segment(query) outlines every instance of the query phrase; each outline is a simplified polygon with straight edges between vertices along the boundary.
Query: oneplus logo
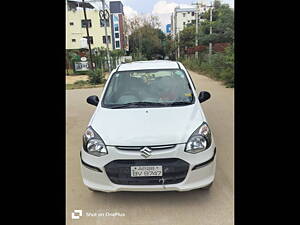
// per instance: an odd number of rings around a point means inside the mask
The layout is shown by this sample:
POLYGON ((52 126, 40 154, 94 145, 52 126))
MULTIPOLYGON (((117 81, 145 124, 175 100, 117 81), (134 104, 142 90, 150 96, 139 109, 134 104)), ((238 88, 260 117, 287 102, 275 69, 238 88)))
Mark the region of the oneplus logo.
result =
POLYGON ((72 213, 72 219, 80 219, 80 216, 82 216, 82 210, 74 210, 72 213))

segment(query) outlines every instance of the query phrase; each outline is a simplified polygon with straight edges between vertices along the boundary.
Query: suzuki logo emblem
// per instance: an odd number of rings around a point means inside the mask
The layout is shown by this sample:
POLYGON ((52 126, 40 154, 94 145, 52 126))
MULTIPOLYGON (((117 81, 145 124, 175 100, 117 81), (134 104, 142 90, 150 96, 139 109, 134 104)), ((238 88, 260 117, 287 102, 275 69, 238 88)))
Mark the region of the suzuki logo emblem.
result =
POLYGON ((141 151, 140 149, 141 155, 142 156, 145 158, 149 158, 147 157, 151 156, 151 151, 152 153, 151 149, 150 149, 146 147, 144 147, 141 151))

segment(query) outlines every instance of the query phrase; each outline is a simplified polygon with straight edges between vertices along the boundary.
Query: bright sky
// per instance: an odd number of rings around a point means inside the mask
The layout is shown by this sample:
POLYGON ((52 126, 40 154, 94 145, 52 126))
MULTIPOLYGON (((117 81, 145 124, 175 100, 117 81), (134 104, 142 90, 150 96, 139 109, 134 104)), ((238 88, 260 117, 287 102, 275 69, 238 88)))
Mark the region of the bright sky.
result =
MULTIPOLYGON (((126 17, 133 17, 136 15, 142 15, 140 14, 148 15, 150 14, 158 16, 160 20, 161 24, 161 28, 165 33, 166 25, 167 24, 171 23, 170 18, 171 14, 176 6, 180 5, 180 7, 194 7, 190 4, 197 2, 198 1, 196 0, 120 0, 123 2, 124 8, 124 13, 126 17)), ((221 0, 221 3, 228 4, 229 4, 231 8, 234 8, 234 0, 221 0)), ((201 2, 205 4, 210 4, 211 0, 197 0, 201 2)))
MULTIPOLYGON (((190 8, 191 7, 196 7, 191 4, 197 2, 206 4, 210 4, 214 0, 119 0, 123 3, 124 9, 124 13, 127 18, 131 18, 138 15, 146 15, 144 16, 153 15, 158 16, 161 24, 161 28, 165 33, 166 29, 166 25, 171 23, 171 13, 174 12, 174 8, 177 6, 190 8)), ((102 4, 101 4, 100 0, 86 0, 86 2, 91 2, 97 8, 102 8, 102 4)), ((231 8, 234 8, 234 0, 221 0, 221 3, 229 4, 231 8)), ((117 1, 115 0, 106 0, 108 5, 108 1, 117 1)))

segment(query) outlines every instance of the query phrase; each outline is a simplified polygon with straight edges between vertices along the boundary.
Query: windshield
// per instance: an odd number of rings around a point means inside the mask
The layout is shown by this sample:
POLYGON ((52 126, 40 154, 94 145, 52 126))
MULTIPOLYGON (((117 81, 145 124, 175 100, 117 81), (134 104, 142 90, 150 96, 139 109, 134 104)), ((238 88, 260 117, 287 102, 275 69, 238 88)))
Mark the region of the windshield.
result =
POLYGON ((102 107, 113 108, 124 108, 147 107, 166 107, 184 105, 188 105, 194 103, 194 96, 186 76, 183 70, 175 69, 171 69, 169 70, 160 70, 126 71, 120 71, 113 74, 105 93, 102 103, 102 107))

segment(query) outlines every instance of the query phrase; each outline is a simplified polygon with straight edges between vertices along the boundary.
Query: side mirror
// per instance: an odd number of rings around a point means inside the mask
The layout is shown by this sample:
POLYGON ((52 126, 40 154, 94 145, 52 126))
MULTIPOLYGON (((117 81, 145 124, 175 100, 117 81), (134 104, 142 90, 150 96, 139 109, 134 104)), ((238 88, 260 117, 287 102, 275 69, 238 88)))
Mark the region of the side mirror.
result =
POLYGON ((202 91, 202 93, 201 91, 198 98, 200 102, 201 103, 207 100, 211 97, 210 93, 206 91, 202 91))
POLYGON ((87 103, 91 104, 92 105, 97 106, 99 102, 99 98, 97 96, 93 95, 94 96, 89 96, 87 99, 87 103))

